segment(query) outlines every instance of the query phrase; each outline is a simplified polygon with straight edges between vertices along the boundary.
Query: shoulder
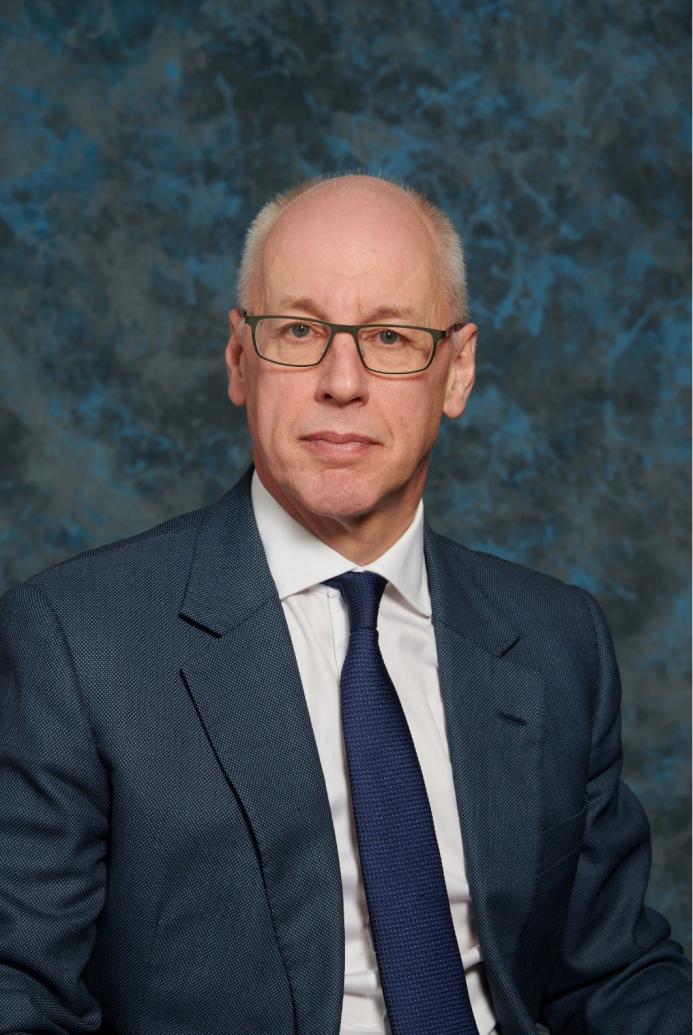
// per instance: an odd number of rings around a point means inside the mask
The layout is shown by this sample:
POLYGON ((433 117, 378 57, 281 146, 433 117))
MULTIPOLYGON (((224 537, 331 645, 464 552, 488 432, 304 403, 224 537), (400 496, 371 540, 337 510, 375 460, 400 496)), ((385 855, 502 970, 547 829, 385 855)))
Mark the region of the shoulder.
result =
POLYGON ((500 615, 519 635, 517 649, 529 663, 538 653, 551 655, 557 664, 576 652, 584 659, 595 658, 598 638, 609 638, 605 618, 598 604, 586 589, 526 566, 483 551, 474 550, 431 530, 429 555, 434 564, 445 567, 448 577, 464 590, 465 595, 479 613, 500 615))
POLYGON ((431 539, 435 542, 438 552, 459 576, 471 578, 492 598, 511 606, 536 608, 545 604, 573 609, 577 604, 583 610, 586 598, 592 599, 585 589, 524 565, 484 551, 470 549, 459 542, 431 530, 431 539))
POLYGON ((24 582, 11 588, 4 596, 34 599, 44 597, 58 610, 76 606, 82 611, 101 611, 119 597, 134 605, 143 594, 163 593, 180 582, 182 572, 187 571, 194 547, 197 531, 209 507, 202 507, 166 520, 136 534, 85 550, 37 572, 24 582))
POLYGON ((180 634, 178 619, 194 565, 201 569, 201 580, 227 582, 234 574, 229 557, 236 553, 237 542, 246 540, 253 527, 250 481, 253 472, 250 467, 241 478, 216 500, 204 506, 170 518, 136 534, 89 549, 45 569, 7 591, 0 601, 1 622, 12 617, 16 628, 22 616, 51 612, 71 642, 91 642, 93 651, 98 643, 118 644, 126 651, 135 640, 142 643, 153 642, 151 638, 180 634))

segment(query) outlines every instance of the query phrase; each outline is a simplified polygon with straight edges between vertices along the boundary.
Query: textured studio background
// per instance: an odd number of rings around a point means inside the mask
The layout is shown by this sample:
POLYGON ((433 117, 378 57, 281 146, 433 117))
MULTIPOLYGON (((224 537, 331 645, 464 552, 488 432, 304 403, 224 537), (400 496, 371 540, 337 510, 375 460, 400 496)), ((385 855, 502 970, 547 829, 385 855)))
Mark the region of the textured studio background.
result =
POLYGON ((674 0, 575 0, 359 2, 327 5, 313 0, 228 2, 4 0, 1 7, 0 232, 3 259, 0 423, 0 589, 89 546, 119 538, 217 498, 239 476, 249 459, 243 414, 226 401, 223 361, 227 309, 234 303, 234 273, 246 225, 267 196, 307 176, 330 170, 380 171, 418 186, 452 215, 466 238, 473 317, 481 329, 478 384, 464 419, 444 426, 426 496, 432 525, 460 540, 586 586, 601 601, 613 630, 624 682, 625 772, 646 806, 653 827, 654 859, 650 901, 669 915, 678 940, 689 943, 689 603, 688 4, 674 0))

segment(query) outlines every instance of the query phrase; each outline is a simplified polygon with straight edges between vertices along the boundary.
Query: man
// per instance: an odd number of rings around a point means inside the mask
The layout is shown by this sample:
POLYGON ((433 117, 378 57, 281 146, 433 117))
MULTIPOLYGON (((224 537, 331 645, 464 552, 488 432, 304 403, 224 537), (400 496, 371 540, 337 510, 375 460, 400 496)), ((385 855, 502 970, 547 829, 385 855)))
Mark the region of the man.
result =
POLYGON ((0 850, 0 1032, 132 1035, 351 1035, 391 1030, 396 1035, 528 1033, 541 1021, 554 1033, 682 1033, 688 1030, 687 966, 662 917, 641 906, 650 862, 647 824, 638 802, 620 781, 618 676, 603 615, 586 592, 438 537, 424 522, 421 497, 440 418, 461 416, 473 384, 476 327, 468 322, 461 248, 446 217, 417 196, 372 177, 348 176, 306 185, 266 205, 248 233, 226 355, 230 400, 246 408, 255 467, 215 504, 46 570, 2 598, 0 850))

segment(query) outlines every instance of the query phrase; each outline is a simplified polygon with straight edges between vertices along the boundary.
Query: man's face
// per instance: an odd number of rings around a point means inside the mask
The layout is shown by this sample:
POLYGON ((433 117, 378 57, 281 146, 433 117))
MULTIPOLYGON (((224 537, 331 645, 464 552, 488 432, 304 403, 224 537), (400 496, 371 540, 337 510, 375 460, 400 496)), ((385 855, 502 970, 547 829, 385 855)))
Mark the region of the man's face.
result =
MULTIPOLYGON (((432 366, 420 373, 398 376, 374 374, 362 367, 352 336, 338 333, 325 357, 317 367, 301 369, 282 367, 262 360, 253 350, 251 332, 236 309, 231 314, 232 333, 226 351, 231 401, 246 406, 256 468, 263 483, 287 510, 309 527, 326 518, 348 523, 374 514, 411 515, 423 490, 429 454, 437 435, 442 413, 456 417, 462 412, 473 381, 475 329, 471 324, 458 333, 458 343, 440 342, 432 366)), ((375 322, 406 323, 441 329, 447 328, 454 319, 441 287, 431 233, 415 206, 386 183, 351 183, 338 189, 320 188, 297 199, 284 211, 269 234, 250 313, 298 315, 347 324, 375 322)))

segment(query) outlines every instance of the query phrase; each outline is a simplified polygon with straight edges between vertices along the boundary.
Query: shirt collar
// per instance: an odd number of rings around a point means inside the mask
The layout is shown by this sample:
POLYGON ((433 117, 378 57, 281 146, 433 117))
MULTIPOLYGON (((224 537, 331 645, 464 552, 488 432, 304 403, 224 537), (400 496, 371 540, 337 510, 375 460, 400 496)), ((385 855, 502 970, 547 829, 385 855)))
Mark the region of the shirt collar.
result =
MULTIPOLYGON (((351 570, 360 571, 364 570, 317 538, 288 514, 263 485, 255 470, 251 482, 251 497, 258 529, 272 577, 281 600, 351 570)), ((410 606, 424 616, 431 617, 431 605, 423 549, 423 503, 420 499, 412 522, 400 538, 376 560, 367 565, 367 570, 375 572, 387 579, 410 606)))

